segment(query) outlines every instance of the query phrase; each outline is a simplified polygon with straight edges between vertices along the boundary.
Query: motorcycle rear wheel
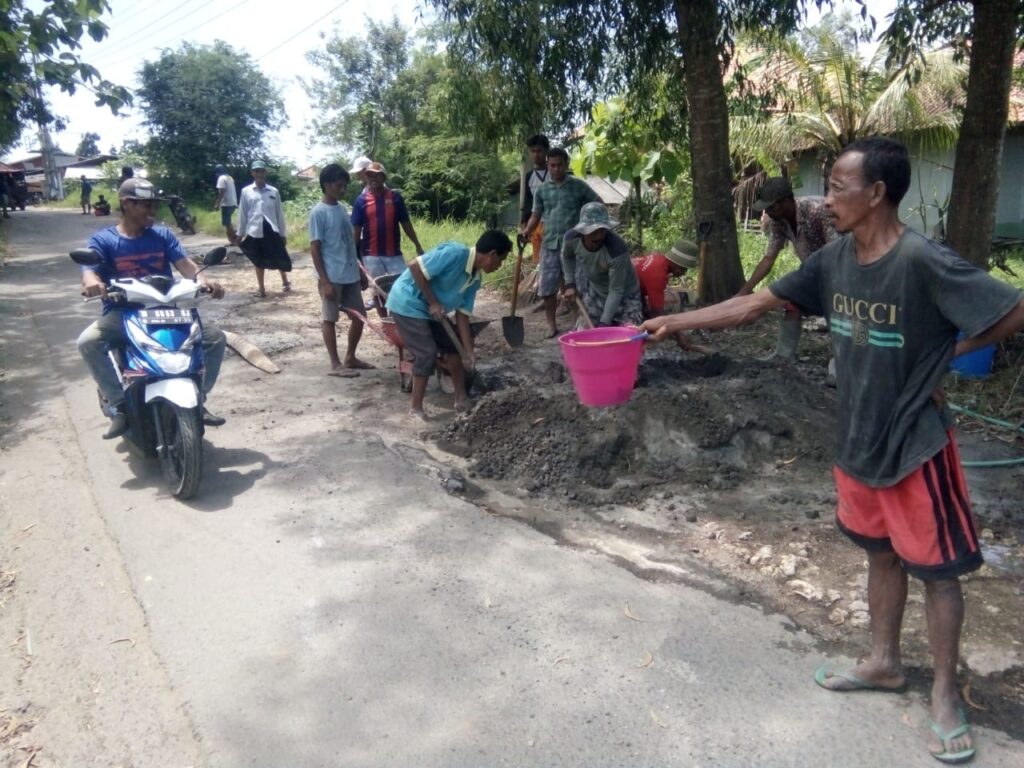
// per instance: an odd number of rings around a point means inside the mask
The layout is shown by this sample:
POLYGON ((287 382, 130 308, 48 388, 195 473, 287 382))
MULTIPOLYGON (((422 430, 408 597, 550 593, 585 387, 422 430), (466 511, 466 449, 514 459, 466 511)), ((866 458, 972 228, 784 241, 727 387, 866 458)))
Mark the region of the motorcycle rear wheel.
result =
POLYGON ((181 229, 184 233, 190 235, 196 235, 194 220, 190 215, 186 214, 183 218, 181 229))
POLYGON ((172 496, 183 500, 191 498, 197 491, 200 483, 202 463, 202 432, 199 421, 200 408, 187 409, 165 401, 158 404, 157 413, 165 446, 160 456, 161 466, 172 496))

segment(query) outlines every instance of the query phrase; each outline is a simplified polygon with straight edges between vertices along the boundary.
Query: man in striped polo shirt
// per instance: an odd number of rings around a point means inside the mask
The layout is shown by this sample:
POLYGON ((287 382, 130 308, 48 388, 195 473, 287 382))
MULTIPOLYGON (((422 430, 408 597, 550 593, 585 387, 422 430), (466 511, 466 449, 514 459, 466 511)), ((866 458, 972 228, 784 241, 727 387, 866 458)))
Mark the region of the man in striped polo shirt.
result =
POLYGON ((401 273, 407 267, 401 252, 400 226, 415 247, 417 256, 424 253, 413 226, 401 194, 385 185, 386 171, 380 162, 372 162, 365 168, 366 187, 354 203, 351 218, 354 236, 361 260, 372 278, 401 273))

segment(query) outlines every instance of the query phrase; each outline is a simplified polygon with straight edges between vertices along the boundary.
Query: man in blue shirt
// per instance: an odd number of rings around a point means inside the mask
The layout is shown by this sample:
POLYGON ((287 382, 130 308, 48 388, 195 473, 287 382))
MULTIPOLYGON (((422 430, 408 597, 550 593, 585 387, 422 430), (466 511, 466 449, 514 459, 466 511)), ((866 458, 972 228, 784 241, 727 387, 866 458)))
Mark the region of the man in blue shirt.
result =
POLYGON ((348 343, 344 364, 338 356, 336 326, 342 309, 363 313, 364 308, 361 290, 369 283, 360 273, 352 227, 347 210, 341 200, 345 193, 350 179, 349 173, 335 162, 323 168, 319 177, 323 198, 311 211, 309 223, 311 257, 319 279, 318 289, 322 299, 322 335, 331 363, 328 375, 347 378, 358 376, 358 369, 368 369, 374 367, 356 357, 356 349, 363 331, 363 322, 353 315, 348 333, 348 343))
MULTIPOLYGON (((158 199, 151 183, 143 179, 130 178, 121 185, 118 192, 122 218, 118 224, 95 233, 87 246, 103 256, 103 263, 95 267, 82 267, 82 294, 87 297, 106 297, 107 285, 112 278, 139 278, 151 275, 172 276, 171 265, 185 278, 198 280, 208 288, 216 299, 224 296, 223 288, 218 283, 206 281, 182 249, 180 244, 167 227, 154 225, 158 199)), ((126 342, 121 308, 104 300, 103 315, 83 331, 78 340, 79 350, 107 404, 107 415, 111 417, 111 425, 103 437, 108 440, 122 435, 128 428, 123 390, 107 354, 108 350, 124 346, 126 342)), ((204 392, 208 394, 216 381, 227 343, 223 332, 211 324, 204 323, 202 338, 205 356, 204 392)), ((221 426, 225 421, 223 417, 214 416, 204 406, 203 417, 206 426, 221 426)))
POLYGON ((492 230, 482 234, 473 250, 459 243, 446 242, 417 258, 395 282, 387 302, 387 308, 394 317, 406 349, 414 356, 411 413, 422 420, 427 418, 423 408, 423 400, 428 379, 433 372, 438 353, 442 352, 455 389, 455 409, 461 411, 469 407, 465 384, 465 370, 475 369, 473 337, 469 321, 484 272, 495 272, 512 248, 511 240, 502 231, 492 230), (456 311, 456 331, 467 360, 461 358, 442 323, 448 323, 447 314, 456 311))

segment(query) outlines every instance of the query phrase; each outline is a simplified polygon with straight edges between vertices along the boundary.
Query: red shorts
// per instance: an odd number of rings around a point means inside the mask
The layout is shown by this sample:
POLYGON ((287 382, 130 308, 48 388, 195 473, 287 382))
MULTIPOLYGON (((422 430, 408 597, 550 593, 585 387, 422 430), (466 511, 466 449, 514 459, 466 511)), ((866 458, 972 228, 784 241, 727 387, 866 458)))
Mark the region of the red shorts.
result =
POLYGON ((896 552, 908 573, 924 580, 950 579, 977 569, 983 562, 963 471, 954 437, 950 432, 948 445, 923 465, 894 486, 873 488, 849 476, 837 467, 833 469, 838 493, 837 524, 856 544, 871 552, 896 552))

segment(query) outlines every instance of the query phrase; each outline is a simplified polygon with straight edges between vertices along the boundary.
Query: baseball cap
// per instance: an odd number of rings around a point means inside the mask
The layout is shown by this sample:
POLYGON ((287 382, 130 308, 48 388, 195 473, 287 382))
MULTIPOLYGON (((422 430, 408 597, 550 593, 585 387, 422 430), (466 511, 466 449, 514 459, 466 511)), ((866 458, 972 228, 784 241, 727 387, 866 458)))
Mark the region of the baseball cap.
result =
POLYGON ((264 161, 260 160, 255 160, 251 163, 250 170, 266 170, 266 165, 264 161))
POLYGON ((370 162, 363 170, 367 173, 375 173, 382 174, 386 175, 386 171, 384 165, 379 162, 370 162))
POLYGON ((667 259, 678 266, 685 268, 692 268, 698 266, 698 258, 699 250, 697 245, 691 241, 684 239, 680 239, 673 245, 665 255, 667 259))
POLYGON ((583 206, 580 211, 580 222, 572 229, 583 235, 587 235, 599 229, 614 229, 619 223, 611 219, 605 205, 598 202, 591 202, 583 206))
POLYGON ((349 171, 350 174, 357 174, 367 169, 367 168, 372 162, 367 156, 360 156, 355 159, 352 167, 349 171))
POLYGON ((133 177, 124 181, 120 186, 118 190, 118 195, 119 199, 153 200, 158 200, 162 199, 153 184, 145 179, 133 177))
POLYGON ((753 210, 759 212, 782 200, 793 196, 793 190, 790 182, 787 178, 781 177, 774 177, 768 179, 759 191, 757 199, 752 206, 753 210))

